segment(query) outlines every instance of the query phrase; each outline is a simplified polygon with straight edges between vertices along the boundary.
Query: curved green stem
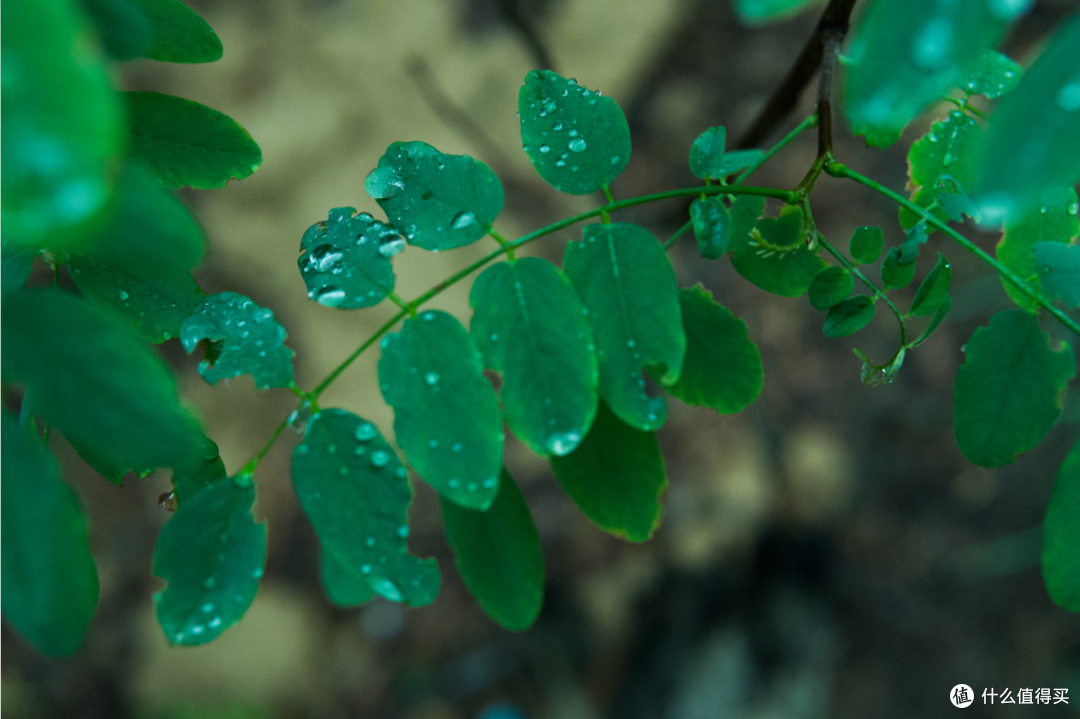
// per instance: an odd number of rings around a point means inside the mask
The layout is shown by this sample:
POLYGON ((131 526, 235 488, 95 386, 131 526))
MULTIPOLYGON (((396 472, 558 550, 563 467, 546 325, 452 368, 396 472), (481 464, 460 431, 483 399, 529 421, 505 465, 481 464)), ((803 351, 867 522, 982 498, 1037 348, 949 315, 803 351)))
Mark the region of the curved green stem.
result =
POLYGON ((861 272, 856 264, 851 262, 843 253, 836 249, 823 237, 819 235, 817 239, 818 243, 843 265, 853 275, 872 291, 875 298, 884 301, 896 317, 899 323, 902 347, 907 345, 906 321, 904 316, 885 292, 879 288, 861 272))
POLYGON ((272 435, 260 450, 239 472, 237 476, 248 476, 252 475, 256 467, 272 446, 288 424, 288 418, 280 423, 272 435))
POLYGON ((739 175, 735 180, 734 185, 739 185, 748 177, 769 161, 780 151, 794 140, 802 133, 817 126, 818 122, 818 115, 815 113, 807 117, 797 126, 768 151, 759 161, 739 175))

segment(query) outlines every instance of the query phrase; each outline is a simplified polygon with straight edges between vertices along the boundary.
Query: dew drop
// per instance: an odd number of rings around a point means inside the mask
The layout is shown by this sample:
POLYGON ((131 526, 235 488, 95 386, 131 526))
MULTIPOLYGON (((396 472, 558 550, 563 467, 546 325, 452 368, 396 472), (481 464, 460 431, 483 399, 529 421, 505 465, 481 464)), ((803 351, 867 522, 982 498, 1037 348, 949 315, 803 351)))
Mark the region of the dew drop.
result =
POLYGON ((476 223, 475 215, 471 212, 460 212, 453 218, 452 225, 454 229, 464 229, 476 223))
POLYGON ((365 541, 365 545, 369 548, 375 547, 376 542, 375 538, 372 536, 368 536, 365 541))
POLYGON ((488 489, 492 489, 497 486, 498 480, 493 476, 484 480, 482 484, 484 488, 488 489))
POLYGON ((357 426, 356 430, 354 432, 355 439, 360 442, 368 442, 375 438, 378 432, 374 425, 368 422, 364 422, 357 426))
POLYGON ((129 293, 123 290, 120 290, 118 294, 120 300, 123 301, 127 301, 129 298, 129 293))
POLYGON ((587 144, 585 140, 581 138, 576 138, 569 142, 569 149, 574 152, 583 152, 587 148, 587 144))
POLYGON ((456 443, 451 446, 451 451, 456 453, 461 451, 462 447, 461 443, 456 443))
POLYGON ((407 538, 409 534, 409 527, 405 524, 401 524, 397 529, 397 535, 402 538, 407 538))
POLYGON ((377 593, 389 600, 399 602, 404 599, 398 587, 391 581, 381 577, 369 580, 372 587, 377 593))
POLYGON ((385 242, 379 246, 378 251, 384 257, 389 258, 397 255, 405 249, 406 243, 404 239, 400 238, 385 242))
POLYGON ((345 291, 332 286, 326 286, 319 291, 317 298, 317 302, 327 307, 338 307, 345 301, 346 297, 345 291))
POLYGON ((222 624, 222 617, 212 617, 209 621, 207 626, 211 629, 215 629, 219 628, 222 624))
POLYGON ((573 451, 578 445, 581 439, 581 435, 577 432, 566 432, 552 435, 548 437, 545 443, 548 449, 557 456, 563 456, 573 451))
POLYGON ((385 467, 389 462, 389 456, 387 452, 379 450, 371 454, 370 461, 373 467, 380 468, 385 467))
POLYGON ((209 614, 214 610, 214 606, 213 602, 206 602, 200 606, 200 610, 204 613, 209 614))
POLYGON ((610 164, 614 166, 619 164, 621 158, 617 155, 615 155, 611 157, 610 164))
POLYGON ((264 571, 262 567, 254 569, 252 573, 252 578, 257 579, 262 578, 264 571))
POLYGON ((424 380, 426 384, 433 387, 438 384, 440 378, 438 374, 434 372, 428 372, 425 376, 424 380))
POLYGON ((213 577, 208 577, 204 582, 204 587, 207 589, 214 589, 216 585, 216 579, 213 577))
POLYGON ((432 321, 435 317, 435 313, 431 311, 423 313, 422 318, 426 321, 432 321))
POLYGON ((428 447, 432 449, 436 448, 440 442, 436 439, 433 438, 428 441, 428 447))
POLYGON ((550 146, 546 144, 542 144, 539 148, 540 153, 546 154, 546 153, 550 152, 550 146))
POLYGON ((1076 203, 1071 203, 1067 208, 1067 213, 1072 216, 1076 216, 1080 210, 1080 204, 1076 203))
POLYGON ((373 199, 387 199, 403 193, 405 186, 403 180, 392 167, 383 166, 375 168, 367 177, 365 181, 365 189, 373 199))
POLYGON ((368 564, 363 564, 360 569, 361 573, 366 575, 371 573, 372 569, 370 565, 368 564))

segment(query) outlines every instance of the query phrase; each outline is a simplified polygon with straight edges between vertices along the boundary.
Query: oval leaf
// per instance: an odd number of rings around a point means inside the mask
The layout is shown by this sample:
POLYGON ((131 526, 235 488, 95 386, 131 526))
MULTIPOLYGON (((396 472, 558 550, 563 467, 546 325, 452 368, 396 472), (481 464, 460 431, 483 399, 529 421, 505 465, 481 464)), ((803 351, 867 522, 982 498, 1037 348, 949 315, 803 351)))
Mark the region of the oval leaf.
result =
POLYGON ((180 0, 136 0, 143 13, 152 23, 155 43, 144 56, 154 60, 181 63, 197 63, 214 62, 223 56, 223 48, 220 39, 205 20, 180 0))
POLYGON ((663 397, 650 397, 645 393, 644 366, 663 366, 660 382, 670 384, 678 380, 686 347, 678 301, 678 292, 674 271, 663 247, 650 232, 633 224, 594 224, 583 227, 583 241, 567 243, 563 266, 588 311, 598 355, 600 394, 619 418, 632 426, 647 430, 661 427, 667 417, 663 397))
POLYGON ((960 86, 968 95, 983 94, 990 100, 999 97, 1015 89, 1018 85, 1022 76, 1022 67, 1010 58, 994 50, 989 50, 968 67, 960 86))
POLYGON ((557 190, 571 194, 587 194, 605 187, 621 173, 629 160, 631 149, 629 130, 624 113, 614 100, 587 89, 572 79, 567 79, 550 70, 534 70, 527 75, 519 93, 518 105, 523 146, 537 173, 557 190))
POLYGON ((726 129, 722 126, 709 128, 693 141, 690 151, 689 164, 692 174, 699 179, 714 178, 719 178, 724 156, 726 137, 726 129))
POLYGON ((180 338, 189 355, 203 340, 208 343, 206 357, 199 365, 199 372, 208 383, 213 384, 222 379, 251 373, 257 388, 294 386, 292 359, 296 353, 283 344, 287 334, 270 310, 259 306, 245 296, 235 293, 227 292, 209 296, 181 326, 180 338))
POLYGON ((887 253, 881 269, 881 276, 883 284, 888 288, 901 288, 907 286, 914 277, 916 267, 914 261, 905 263, 901 262, 901 250, 897 247, 891 247, 887 253))
POLYGON ((814 276, 827 265, 816 253, 808 248, 802 237, 803 216, 799 208, 785 207, 779 218, 760 218, 764 208, 764 198, 741 194, 732 205, 732 263, 740 275, 762 289, 785 297, 798 297, 807 291, 814 276))
POLYGON ((1041 242, 1035 244, 1033 248, 1040 278, 1047 293, 1053 298, 1062 300, 1070 307, 1075 308, 1080 306, 1080 246, 1055 242, 1041 242))
POLYGON ((224 187, 229 179, 243 179, 251 175, 262 163, 261 149, 246 130, 225 114, 194 101, 155 92, 125 92, 130 138, 129 153, 134 157, 146 163, 166 185, 173 187, 189 186, 201 189, 224 187))
MULTIPOLYGON (((913 143, 908 153, 908 162, 912 201, 920 207, 927 208, 936 201, 941 204, 939 197, 953 194, 973 186, 976 176, 979 155, 983 146, 984 132, 975 120, 963 112, 956 110, 950 113, 946 119, 934 123, 925 135, 913 143)), ((901 207, 900 216, 902 226, 908 230, 923 218, 901 207)), ((936 208, 932 211, 939 220, 949 218, 944 209, 936 208)))
POLYGON ((419 475, 447 499, 467 508, 486 509, 496 497, 502 462, 504 436, 497 398, 491 385, 484 376, 481 356, 465 328, 452 315, 439 311, 425 311, 418 317, 407 319, 398 333, 385 336, 381 344, 383 352, 378 364, 379 379, 383 397, 395 412, 394 428, 396 440, 419 475))
POLYGON ((170 644, 188 646, 204 644, 214 639, 241 619, 254 599, 264 569, 266 553, 266 524, 254 522, 251 510, 255 497, 255 489, 250 478, 237 477, 210 484, 179 505, 174 515, 159 535, 153 558, 153 573, 168 582, 167 588, 155 595, 157 619, 170 644))
POLYGON ((842 267, 830 266, 822 270, 815 275, 808 289, 808 299, 814 308, 823 311, 827 311, 849 297, 854 290, 854 282, 849 271, 842 267))
POLYGON ((538 454, 567 454, 576 447, 591 425, 596 410, 598 371, 591 330, 581 302, 567 278, 551 262, 538 258, 523 258, 514 262, 494 264, 478 277, 471 290, 470 303, 474 309, 470 330, 488 368, 502 373, 501 401, 505 420, 516 435, 538 454))
POLYGON ((697 242, 700 256, 707 259, 718 259, 731 250, 731 218, 727 207, 719 197, 710 197, 696 199, 692 204, 690 210, 693 229, 697 242))
POLYGON ((74 494, 61 480, 56 461, 37 437, 19 426, 15 418, 4 411, 2 417, 2 542, 2 601, 4 617, 40 651, 53 656, 71 656, 78 650, 98 600, 98 576, 89 547, 86 524, 74 494))
POLYGON ((884 240, 881 228, 873 226, 863 226, 854 231, 849 244, 849 250, 854 260, 860 264, 870 264, 875 262, 882 254, 884 247, 884 240))
POLYGON ((670 394, 690 405, 710 407, 723 415, 737 413, 756 400, 763 387, 763 365, 757 346, 750 340, 745 323, 712 299, 712 295, 701 286, 679 290, 679 300, 683 324, 687 340, 687 349, 679 380, 665 389, 670 394))
MULTIPOLYGON (((1034 254, 1034 245, 1043 242, 1067 243, 1080 232, 1080 222, 1077 217, 1078 199, 1076 191, 1071 186, 1052 189, 1042 196, 1040 204, 1021 213, 1014 213, 1006 219, 1003 235, 996 247, 996 257, 1017 275, 1025 279, 1035 290, 1045 290, 1040 279, 1036 276, 1038 269, 1034 254)), ((1002 276, 1002 284, 1012 300, 1022 308, 1031 309, 1036 303, 1002 276)))
POLYGON ((977 328, 966 346, 966 362, 958 369, 954 392, 954 427, 957 441, 964 455, 975 464, 987 467, 1003 466, 1015 460, 1017 456, 1038 444, 1056 420, 1061 410, 1060 397, 1066 383, 1076 373, 1072 349, 1065 343, 1057 350, 1050 349, 1048 335, 1040 329, 1036 315, 1017 309, 992 315, 989 327, 977 328))
POLYGON ((469 244, 485 236, 503 207, 503 187, 495 173, 485 164, 471 157, 443 154, 430 145, 419 141, 392 143, 365 181, 366 191, 380 206, 410 244, 433 251, 454 248, 469 244))
POLYGON ((330 209, 328 220, 314 224, 305 233, 302 239, 298 264, 308 289, 308 297, 325 306, 346 309, 366 307, 378 304, 394 289, 395 281, 391 259, 405 244, 397 230, 365 213, 357 215, 353 207, 330 209))
POLYGON ((441 500, 444 527, 447 540, 453 551, 455 564, 466 586, 485 612, 503 627, 512 631, 524 631, 535 622, 542 604, 544 583, 544 562, 538 534, 527 506, 515 482, 503 468, 498 495, 489 509, 483 512, 461 508, 445 500, 441 500))
POLYGON ((934 313, 947 296, 951 278, 951 266, 944 256, 939 253, 937 263, 920 285, 913 300, 909 314, 913 316, 925 316, 934 313))
POLYGON ((874 318, 876 311, 876 305, 872 297, 865 295, 858 295, 839 303, 828 311, 824 324, 823 331, 826 336, 837 338, 851 335, 866 326, 874 318))
POLYGON ((1080 612, 1080 552, 1076 551, 1080 544, 1080 522, 1076 521, 1080 513, 1080 440, 1078 440, 1062 464, 1055 479, 1054 488, 1043 525, 1042 572, 1047 591, 1053 601, 1069 611, 1080 612))
POLYGON ((303 510, 311 522, 323 547, 323 583, 331 600, 342 606, 360 604, 373 592, 393 601, 419 606, 433 602, 441 582, 435 559, 421 559, 408 553, 408 510, 412 497, 406 469, 373 423, 341 409, 326 409, 310 418, 303 441, 293 453, 291 468, 294 487, 303 510), (371 588, 365 593, 363 583, 371 588))
POLYGON ((558 482, 586 516, 604 531, 637 543, 649 539, 660 523, 662 507, 660 500, 666 491, 667 481, 663 458, 655 434, 637 429, 623 422, 601 400, 592 429, 576 450, 565 457, 551 456, 550 462, 558 482))

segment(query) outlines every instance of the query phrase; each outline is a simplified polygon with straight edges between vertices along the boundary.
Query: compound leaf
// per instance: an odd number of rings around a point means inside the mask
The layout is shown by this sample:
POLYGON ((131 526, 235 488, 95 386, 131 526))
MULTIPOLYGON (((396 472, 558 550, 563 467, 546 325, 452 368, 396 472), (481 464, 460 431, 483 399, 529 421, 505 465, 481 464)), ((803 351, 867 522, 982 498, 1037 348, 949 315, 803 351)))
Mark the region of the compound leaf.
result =
POLYGON ((1076 549, 1080 544, 1080 522, 1076 521, 1080 513, 1080 440, 1078 440, 1061 465, 1055 480, 1053 492, 1042 527, 1043 544, 1041 561, 1043 578, 1049 595, 1055 603, 1072 612, 1080 612, 1080 553, 1076 549))
POLYGON ((958 369, 954 392, 954 427, 957 441, 964 455, 975 464, 987 467, 1001 466, 1013 462, 1019 454, 1035 446, 1045 435, 1060 414, 1062 392, 1067 381, 1076 374, 1072 349, 1064 343, 1058 351, 1050 348, 1048 335, 1040 329, 1036 315, 1018 309, 993 314, 989 327, 977 328, 966 346, 966 362, 958 369))
POLYGON ((298 264, 308 290, 308 297, 326 306, 344 309, 362 308, 375 305, 385 299, 394 288, 395 280, 391 259, 405 244, 395 228, 376 220, 368 213, 358 214, 352 206, 330 209, 328 220, 315 223, 305 233, 301 242, 298 264))
POLYGON ((466 586, 485 612, 503 627, 512 631, 523 631, 534 623, 542 605, 544 581, 544 562, 538 534, 527 506, 515 482, 503 468, 498 495, 489 509, 483 512, 462 508, 443 499, 441 503, 445 535, 453 551, 455 564, 466 586))
POLYGON ((482 358, 470 336, 458 320, 445 312, 431 310, 404 321, 401 331, 386 336, 381 343, 383 352, 378 364, 378 374, 383 397, 395 412, 394 428, 396 440, 419 475, 448 500, 467 508, 484 510, 490 506, 498 491, 498 478, 502 465, 504 436, 498 402, 492 385, 483 375, 482 358))
POLYGON ((205 359, 199 363, 199 372, 208 383, 215 384, 219 379, 251 374, 258 389, 294 386, 292 359, 295 352, 283 344, 288 334, 269 309, 261 307, 245 296, 231 292, 210 295, 181 325, 180 338, 189 355, 200 342, 206 341, 208 345, 205 359))
POLYGON ((797 207, 785 207, 778 218, 760 218, 764 207, 764 198, 746 195, 736 197, 732 207, 732 264, 740 275, 762 289, 785 297, 797 297, 806 292, 814 276, 828 265, 813 251, 808 248, 802 237, 803 215, 797 207))
POLYGON ((303 442, 294 451, 291 468, 294 487, 302 507, 322 543, 324 587, 333 602, 345 606, 359 604, 375 593, 394 601, 416 606, 430 604, 437 595, 441 580, 435 559, 421 559, 408 553, 408 508, 412 498, 407 471, 374 424, 343 409, 326 409, 309 418, 303 442))
POLYGON ((571 194, 587 194, 605 187, 621 173, 629 160, 631 149, 630 135, 625 115, 614 100, 587 89, 572 79, 567 79, 550 70, 534 70, 529 73, 519 91, 518 105, 523 146, 537 173, 557 190, 571 194))
POLYGON ((566 276, 551 263, 539 258, 523 258, 516 261, 492 265, 477 278, 470 293, 470 303, 474 309, 470 332, 488 368, 502 373, 501 399, 504 419, 514 433, 539 455, 565 455, 575 448, 590 426, 596 411, 598 368, 591 330, 580 299, 566 276))
POLYGON ((31 249, 48 248, 71 249, 85 245, 96 219, 106 208, 122 150, 123 112, 102 59, 87 45, 82 18, 76 5, 68 0, 43 0, 31 2, 8 2, 3 9, 3 46, 5 71, 2 90, 3 120, 1 159, 3 244, 31 249))
POLYGON ((914 277, 916 267, 914 262, 901 262, 901 248, 892 246, 887 253, 881 269, 882 282, 886 287, 895 289, 907 286, 914 277))
POLYGON ((960 86, 968 95, 983 94, 989 99, 994 99, 1014 90, 1019 84, 1022 74, 1022 67, 1009 57, 993 50, 988 50, 966 69, 965 75, 960 86))
POLYGON ((599 394, 622 420, 639 429, 649 430, 661 427, 667 416, 663 397, 649 397, 645 391, 644 367, 648 365, 664 367, 659 376, 661 384, 670 385, 679 378, 687 341, 682 327, 675 273, 663 247, 651 233, 637 225, 592 223, 583 227, 583 241, 567 243, 563 266, 588 311, 599 361, 599 394))
POLYGON ((1025 3, 988 3, 984 0, 962 0, 942 4, 934 0, 878 0, 869 7, 851 42, 844 90, 848 117, 856 135, 865 135, 868 144, 880 148, 896 143, 906 125, 929 103, 958 85, 966 69, 1001 38, 1009 22, 1029 6, 1025 3))
MULTIPOLYGON (((1046 242, 1069 243, 1070 239, 1080 234, 1080 222, 1077 217, 1078 197, 1074 187, 1059 187, 1048 191, 1042 196, 1040 204, 1025 211, 1011 214, 1006 219, 1003 235, 996 247, 996 258, 1036 290, 1046 290, 1041 280, 1037 275, 1038 267, 1034 253, 1034 244, 1046 242)), ((1002 282, 1007 293, 1018 306, 1028 309, 1035 307, 1034 300, 1003 277, 1002 282)))
POLYGON ((392 143, 364 182, 366 191, 383 209, 391 223, 402 232, 409 244, 433 251, 455 248, 469 244, 485 236, 503 207, 503 187, 495 173, 485 164, 469 156, 444 154, 426 143, 417 141, 392 143))
POLYGON ((152 25, 135 0, 81 0, 80 5, 94 24, 104 49, 112 59, 123 61, 145 56, 153 42, 152 25))
POLYGON ((815 275, 808 289, 808 299, 813 307, 821 311, 827 311, 849 297, 854 290, 854 282, 849 271, 843 267, 831 266, 823 269, 815 275))
POLYGON ((78 650, 98 600, 98 576, 89 547, 86 524, 74 493, 61 480, 56 461, 36 436, 20 426, 14 417, 5 412, 2 416, 2 516, 2 607, 5 618, 40 651, 53 656, 71 656, 78 650))
POLYGON ((1073 186, 1080 178, 1080 54, 1075 49, 1080 46, 1080 14, 1075 13, 1064 21, 1045 50, 1024 75, 1015 91, 1003 98, 990 120, 973 195, 984 219, 991 223, 999 223, 1011 214, 1021 213, 1044 202, 1042 197, 1047 190, 1063 186, 1073 186))
POLYGON ((1033 246, 1034 254, 1040 278, 1046 291, 1051 297, 1062 300, 1070 307, 1075 308, 1080 305, 1080 246, 1055 242, 1040 242, 1033 246))
POLYGON ((727 206, 717 197, 698 198, 691 204, 690 213, 693 229, 697 242, 700 256, 707 259, 718 259, 731 250, 731 218, 727 206))
POLYGON ((165 184, 171 187, 189 186, 201 189, 224 187, 229 179, 243 179, 251 175, 262 162, 261 149, 246 130, 225 114, 191 100, 155 92, 125 92, 130 139, 129 154, 147 164, 165 184))
POLYGON ((883 233, 880 227, 872 226, 863 226, 855 230, 850 240, 849 249, 854 260, 860 264, 870 264, 876 261, 881 255, 884 249, 884 242, 883 233))
POLYGON ((254 522, 251 511, 255 498, 255 489, 250 477, 235 477, 207 485, 179 505, 175 513, 159 534, 152 565, 154 574, 168 582, 165 589, 155 595, 157 619, 171 645, 194 646, 210 642, 242 618, 254 599, 264 568, 266 553, 266 524, 254 522))
POLYGON ((922 282, 919 287, 913 300, 909 315, 914 316, 925 316, 934 313, 947 296, 951 278, 951 266, 944 256, 939 253, 938 260, 935 266, 922 282))
POLYGON ((873 298, 868 295, 857 295, 841 302, 828 310, 824 323, 823 331, 826 336, 836 338, 851 335, 866 326, 874 318, 876 311, 876 305, 873 298))
POLYGON ((700 286, 679 291, 679 300, 683 324, 687 340, 686 353, 679 381, 665 388, 668 393, 693 406, 707 406, 722 414, 736 414, 757 399, 763 387, 763 365, 757 346, 750 340, 745 323, 712 299, 712 294, 700 286))
POLYGON ((660 500, 666 491, 667 480, 663 459, 655 434, 637 429, 623 422, 601 400, 594 424, 579 447, 572 453, 563 457, 551 456, 550 462, 558 482, 586 516, 602 530, 630 541, 638 542, 648 540, 659 524, 662 508, 660 500))
POLYGON ((118 482, 128 470, 140 471, 164 466, 187 468, 210 451, 195 422, 180 408, 173 375, 146 346, 113 320, 74 295, 52 289, 24 290, 6 295, 3 304, 3 345, 10 349, 2 355, 4 381, 24 381, 33 395, 34 410, 55 426, 94 468, 111 481, 118 482))
POLYGON ((223 46, 217 35, 205 20, 180 0, 136 0, 144 15, 151 21, 155 42, 144 56, 154 60, 179 63, 204 63, 219 60, 223 54, 223 46))
MULTIPOLYGON (((927 208, 943 195, 948 196, 974 184, 984 136, 984 132, 975 120, 965 113, 955 109, 946 119, 934 123, 925 135, 913 143, 908 153, 910 185, 913 189, 911 200, 920 207, 927 208)), ((907 230, 923 218, 902 207, 900 213, 901 225, 907 230)), ((949 217, 943 209, 935 208, 932 212, 940 219, 944 220, 949 217)))

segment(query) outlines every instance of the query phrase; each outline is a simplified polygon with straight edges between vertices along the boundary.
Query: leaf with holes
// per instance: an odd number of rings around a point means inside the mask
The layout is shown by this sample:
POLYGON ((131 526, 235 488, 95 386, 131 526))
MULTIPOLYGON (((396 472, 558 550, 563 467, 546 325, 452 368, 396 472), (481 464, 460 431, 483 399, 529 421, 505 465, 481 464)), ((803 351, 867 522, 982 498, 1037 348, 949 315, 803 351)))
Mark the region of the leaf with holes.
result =
POLYGON ((383 397, 395 410, 394 430, 397 443, 419 475, 445 498, 464 507, 483 510, 490 506, 498 491, 498 477, 502 467, 504 435, 498 401, 490 383, 483 375, 482 358, 470 336, 458 320, 445 312, 432 310, 405 320, 400 331, 386 336, 381 343, 383 352, 378 364, 378 374, 383 397))
POLYGON ((518 105, 523 146, 537 173, 557 190, 571 194, 587 194, 605 187, 623 171, 630 157, 631 147, 629 128, 622 110, 614 100, 587 89, 572 79, 567 79, 550 70, 533 70, 527 76, 519 92, 518 105))
POLYGON ((695 199, 691 206, 690 214, 700 256, 706 259, 718 259, 731 250, 731 218, 727 207, 720 198, 713 197, 695 199))
POLYGON ((1033 249, 1040 279, 1047 293, 1053 298, 1063 300, 1071 309, 1080 306, 1080 246, 1056 242, 1039 242, 1034 245, 1033 249))
POLYGON ((1015 309, 992 315, 989 327, 977 328, 966 346, 966 361, 957 371, 954 393, 954 428, 957 441, 964 455, 975 464, 987 467, 1003 466, 1015 460, 1017 456, 1038 444, 1056 420, 1061 410, 1061 394, 1067 382, 1076 372, 1072 350, 1066 343, 1056 350, 1049 348, 1049 337, 1039 326, 1037 317, 1023 310, 1015 309))
POLYGON ((390 221, 405 237, 409 244, 433 251, 455 248, 469 244, 485 236, 503 207, 503 187, 495 173, 485 164, 469 156, 443 154, 430 145, 418 141, 392 143, 365 180, 365 190, 382 208, 390 221))
POLYGON ((441 499, 444 528, 447 540, 453 550, 454 562, 466 586, 486 613, 503 627, 512 631, 524 631, 535 622, 542 604, 544 584, 544 562, 538 534, 527 506, 515 482, 503 468, 498 495, 489 509, 483 512, 463 508, 441 499))
MULTIPOLYGON (((937 200, 940 205, 939 195, 949 196, 972 186, 975 181, 979 156, 984 138, 984 131, 972 117, 955 109, 946 119, 934 123, 926 134, 912 144, 908 153, 909 185, 912 189, 911 200, 920 207, 927 208, 937 200)), ((900 208, 900 223, 906 231, 920 221, 921 217, 905 208, 900 208)), ((938 219, 945 220, 949 217, 943 209, 936 207, 932 211, 938 219)))
POLYGON ((686 347, 674 270, 661 244, 650 232, 638 226, 618 223, 602 224, 592 223, 583 227, 583 240, 569 242, 565 250, 563 266, 588 311, 599 362, 599 394, 622 420, 639 429, 656 429, 665 422, 666 410, 663 397, 650 397, 645 393, 645 366, 662 367, 657 376, 662 384, 669 385, 678 379, 686 347))
POLYGON ((434 559, 421 559, 408 553, 408 509, 412 496, 406 469, 373 423, 344 410, 326 409, 310 417, 303 441, 293 453, 291 469, 296 494, 322 545, 324 586, 332 600, 342 605, 360 604, 364 599, 363 581, 372 591, 388 599, 416 606, 432 603, 439 590, 440 576, 434 559))
POLYGON ((918 317, 933 314, 945 299, 951 282, 951 265, 944 256, 939 253, 938 261, 920 285, 913 300, 909 314, 918 317))
POLYGON ((523 258, 516 261, 492 265, 477 278, 470 293, 470 303, 474 310, 470 331, 484 358, 485 366, 502 374, 501 399, 504 419, 514 433, 534 451, 543 456, 550 454, 564 455, 572 451, 588 430, 596 411, 598 368, 591 330, 581 301, 566 276, 549 261, 538 258, 523 258))
POLYGON ((814 276, 827 265, 816 253, 808 248, 802 236, 803 216, 798 207, 785 207, 778 218, 762 218, 764 198, 746 195, 736 197, 732 207, 732 264, 740 275, 762 289, 785 297, 798 297, 807 291, 814 276))
POLYGON ((342 309, 362 308, 378 304, 394 289, 395 281, 391 258, 403 248, 405 243, 396 230, 385 223, 375 220, 367 213, 356 214, 355 208, 343 207, 330 210, 328 220, 314 224, 305 233, 302 239, 298 264, 308 290, 308 297, 326 306, 342 309))
POLYGON ((258 389, 294 386, 292 359, 295 352, 283 344, 288 335, 271 310, 261 307, 242 295, 230 291, 209 296, 181 326, 180 338, 189 355, 204 340, 210 345, 199 365, 199 372, 208 383, 215 384, 219 379, 251 374, 258 389))
POLYGON ((1076 521, 1080 513, 1080 440, 1077 440, 1061 465, 1055 480, 1053 492, 1042 527, 1043 539, 1041 562, 1043 576, 1047 591, 1053 601, 1060 606, 1073 612, 1080 612, 1080 552, 1075 551, 1080 544, 1080 522, 1076 521))
POLYGON ((154 60, 179 63, 200 63, 213 62, 222 58, 223 48, 220 39, 205 20, 180 0, 135 0, 152 25, 152 34, 156 41, 144 56, 154 60))
POLYGON ((1019 84, 1022 74, 1022 67, 1009 57, 993 50, 988 50, 973 63, 967 67, 959 88, 969 95, 982 94, 991 100, 1013 91, 1019 84))

